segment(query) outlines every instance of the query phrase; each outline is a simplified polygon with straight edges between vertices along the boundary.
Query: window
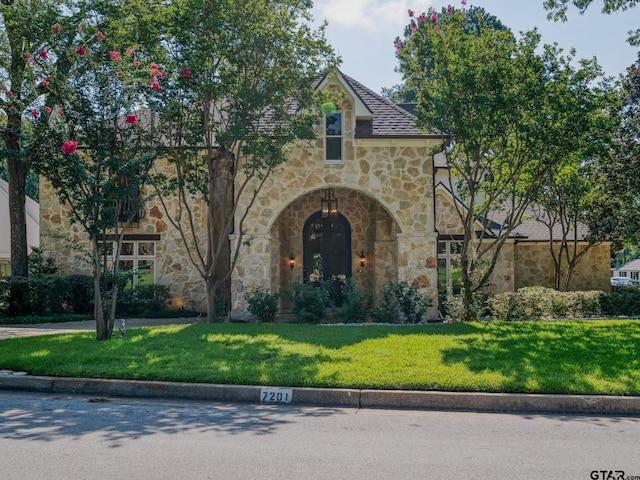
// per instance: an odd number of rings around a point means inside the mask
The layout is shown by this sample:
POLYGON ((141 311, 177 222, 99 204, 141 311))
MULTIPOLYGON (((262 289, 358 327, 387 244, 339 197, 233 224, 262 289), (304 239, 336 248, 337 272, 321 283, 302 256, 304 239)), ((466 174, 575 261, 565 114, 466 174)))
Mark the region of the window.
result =
POLYGON ((462 242, 458 241, 438 241, 438 289, 441 294, 446 292, 448 282, 451 282, 454 294, 460 293, 461 281, 460 279, 461 275, 459 265, 459 259, 462 248, 462 242))
MULTIPOLYGON (((127 282, 126 288, 134 287, 138 285, 153 285, 155 282, 155 241, 140 240, 135 241, 123 240, 121 247, 121 251, 119 261, 119 269, 121 273, 131 273, 131 280, 127 282)), ((115 246, 112 242, 108 242, 102 247, 106 249, 107 259, 110 266, 113 259, 113 253, 115 250, 115 246)))
POLYGON ((635 272, 631 272, 631 279, 636 280, 640 280, 640 272, 636 271, 635 272))
POLYGON ((11 268, 10 261, 8 260, 0 260, 0 276, 10 276, 11 274, 11 268))
POLYGON ((333 113, 325 116, 325 164, 343 164, 342 149, 342 113, 333 113))

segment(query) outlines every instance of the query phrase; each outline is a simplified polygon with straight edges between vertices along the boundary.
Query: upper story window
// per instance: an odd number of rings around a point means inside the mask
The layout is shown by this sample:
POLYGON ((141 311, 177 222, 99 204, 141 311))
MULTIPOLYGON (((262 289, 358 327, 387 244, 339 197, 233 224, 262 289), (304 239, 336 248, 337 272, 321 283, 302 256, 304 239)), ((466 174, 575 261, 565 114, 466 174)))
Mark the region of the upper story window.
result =
POLYGON ((336 112, 325 116, 325 164, 343 164, 343 136, 342 113, 336 112))

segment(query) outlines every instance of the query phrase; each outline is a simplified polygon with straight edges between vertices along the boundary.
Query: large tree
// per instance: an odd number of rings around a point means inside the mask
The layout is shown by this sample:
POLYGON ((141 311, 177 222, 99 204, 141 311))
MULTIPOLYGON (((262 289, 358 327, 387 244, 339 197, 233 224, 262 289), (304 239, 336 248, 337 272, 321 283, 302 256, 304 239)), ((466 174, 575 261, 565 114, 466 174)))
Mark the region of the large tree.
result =
POLYGON ((577 143, 578 147, 563 158, 557 158, 558 166, 545 178, 535 199, 533 209, 536 220, 546 225, 549 231, 549 250, 553 262, 555 289, 568 290, 574 270, 591 248, 606 240, 616 241, 620 233, 620 228, 624 221, 621 214, 624 210, 619 207, 619 197, 611 194, 612 164, 616 163, 616 132, 619 127, 619 92, 608 80, 592 88, 594 105, 600 105, 587 118, 589 122, 582 133, 582 139, 577 143))
POLYGON ((314 138, 318 97, 313 84, 322 71, 337 62, 325 39, 323 26, 316 30, 311 28, 310 10, 313 2, 306 0, 288 0, 277 2, 266 0, 178 0, 171 3, 171 21, 166 42, 177 77, 166 90, 161 123, 166 141, 169 170, 157 177, 157 185, 168 219, 178 231, 191 261, 206 285, 207 311, 209 322, 215 319, 216 292, 226 284, 236 263, 244 234, 242 223, 270 172, 286 160, 286 147, 300 138, 314 138), (234 251, 230 249, 229 236, 232 232, 236 238, 234 251), (203 208, 203 222, 197 222, 197 208, 203 208), (169 199, 178 199, 178 206, 167 207, 169 199))
POLYGON ((620 123, 616 139, 616 151, 611 161, 601 167, 608 178, 606 194, 617 201, 616 213, 618 218, 616 235, 623 243, 640 244, 640 183, 640 54, 638 60, 627 69, 627 73, 622 82, 620 105, 620 123))
POLYGON ((13 276, 28 276, 25 204, 25 185, 29 169, 30 151, 25 148, 25 135, 28 136, 29 125, 28 120, 33 120, 32 112, 36 112, 42 101, 42 97, 48 90, 49 79, 54 69, 54 58, 49 55, 51 40, 55 34, 50 28, 59 21, 65 11, 71 14, 70 2, 55 0, 31 0, 17 1, 1 0, 0 5, 0 106, 4 119, 0 134, 0 158, 6 162, 9 185, 9 209, 11 236, 11 270, 13 276))
POLYGON ((455 205, 464 233, 460 262, 464 321, 476 317, 474 296, 487 286, 502 247, 520 223, 540 186, 540 179, 554 168, 557 160, 577 148, 576 141, 593 107, 589 85, 600 70, 594 65, 585 61, 577 71, 556 47, 545 46, 542 54, 538 54, 539 35, 535 31, 526 33, 518 41, 509 31, 487 27, 481 18, 475 19, 481 28, 469 32, 466 28, 469 12, 451 10, 439 16, 434 10, 411 20, 403 41, 398 40, 397 48, 401 72, 419 89, 417 114, 420 126, 431 130, 435 128, 443 132, 443 147, 448 165, 451 190, 462 200, 455 205))
MULTIPOLYGON (((87 255, 93 267, 94 289, 94 314, 96 322, 96 338, 103 341, 112 337, 118 291, 121 281, 119 256, 125 229, 138 217, 146 199, 145 185, 158 148, 154 125, 156 116, 146 108, 150 97, 160 89, 165 72, 142 51, 139 44, 129 44, 130 38, 111 34, 109 30, 111 23, 98 14, 97 23, 73 27, 73 45, 69 45, 65 36, 54 42, 51 47, 58 52, 58 61, 66 65, 65 73, 51 78, 45 104, 36 117, 32 137, 26 146, 37 169, 48 180, 67 210, 69 223, 79 225, 90 240, 87 255)), ((62 26, 54 28, 60 35, 62 26)))

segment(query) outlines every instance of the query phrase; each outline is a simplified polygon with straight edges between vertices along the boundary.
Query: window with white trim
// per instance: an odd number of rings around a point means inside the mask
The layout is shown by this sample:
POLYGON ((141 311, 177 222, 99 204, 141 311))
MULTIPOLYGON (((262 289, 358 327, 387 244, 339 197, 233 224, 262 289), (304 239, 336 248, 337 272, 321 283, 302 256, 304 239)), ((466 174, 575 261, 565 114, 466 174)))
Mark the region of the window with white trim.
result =
POLYGON ((0 260, 0 276, 10 276, 11 274, 11 269, 10 260, 0 260))
POLYGON ((342 113, 338 112, 334 112, 325 116, 325 139, 324 137, 325 164, 343 164, 343 136, 342 113))
POLYGON ((448 283, 450 282, 452 286, 454 294, 460 293, 461 281, 461 275, 459 265, 460 254, 462 250, 462 242, 458 241, 438 241, 438 289, 440 293, 446 293, 448 283))
MULTIPOLYGON (((119 261, 119 271, 122 273, 131 273, 131 280, 127 282, 125 289, 141 285, 151 285, 155 284, 155 262, 156 242, 145 240, 124 240, 121 245, 121 249, 119 261)), ((107 261, 110 267, 114 259, 113 254, 115 250, 115 244, 112 242, 108 242, 104 245, 107 249, 107 261)))
POLYGON ((630 278, 634 280, 640 280, 640 272, 636 271, 632 272, 629 273, 631 273, 631 277, 630 278))

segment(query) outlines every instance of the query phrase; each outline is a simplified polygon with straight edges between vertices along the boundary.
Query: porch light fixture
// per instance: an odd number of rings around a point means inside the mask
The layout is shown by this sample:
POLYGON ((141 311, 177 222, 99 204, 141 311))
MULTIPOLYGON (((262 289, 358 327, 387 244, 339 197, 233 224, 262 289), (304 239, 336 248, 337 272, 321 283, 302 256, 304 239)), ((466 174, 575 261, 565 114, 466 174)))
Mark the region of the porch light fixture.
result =
POLYGON ((295 258, 292 252, 291 254, 288 260, 289 260, 289 266, 291 270, 293 270, 295 266, 295 258))
POLYGON ((365 261, 366 257, 363 251, 361 251, 361 254, 359 258, 360 262, 360 267, 364 267, 365 265, 365 261))
POLYGON ((336 216, 338 213, 338 200, 335 198, 333 189, 325 189, 324 196, 321 200, 321 209, 322 217, 324 218, 332 216, 336 216))

